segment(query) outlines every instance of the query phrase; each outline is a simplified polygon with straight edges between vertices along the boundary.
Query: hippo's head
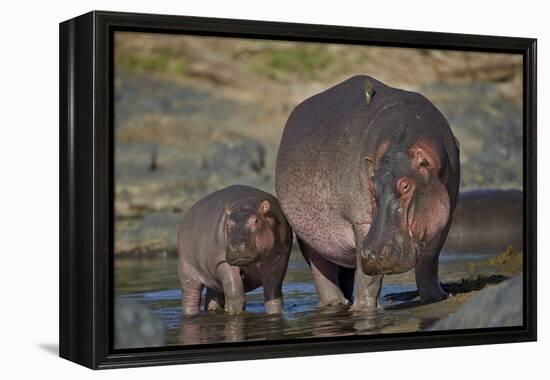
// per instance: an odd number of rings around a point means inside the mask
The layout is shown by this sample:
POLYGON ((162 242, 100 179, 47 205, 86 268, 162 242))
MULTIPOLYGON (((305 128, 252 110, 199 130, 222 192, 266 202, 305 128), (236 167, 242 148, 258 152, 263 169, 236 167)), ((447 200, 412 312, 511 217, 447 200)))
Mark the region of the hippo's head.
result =
POLYGON ((366 274, 395 273, 402 273, 414 267, 418 258, 424 250, 433 250, 441 240, 441 234, 445 233, 450 219, 450 199, 441 174, 445 172, 442 168, 441 153, 431 144, 417 141, 412 144, 384 144, 376 159, 367 159, 371 169, 370 193, 373 198, 374 210, 372 224, 363 242, 363 250, 361 256, 361 267, 366 274))
POLYGON ((231 207, 226 207, 224 229, 224 233, 226 244, 226 260, 230 265, 243 266, 256 262, 260 258, 267 252, 271 250, 275 242, 275 236, 272 224, 272 219, 268 217, 271 207, 269 200, 265 200, 255 205, 246 204, 242 206, 231 207))

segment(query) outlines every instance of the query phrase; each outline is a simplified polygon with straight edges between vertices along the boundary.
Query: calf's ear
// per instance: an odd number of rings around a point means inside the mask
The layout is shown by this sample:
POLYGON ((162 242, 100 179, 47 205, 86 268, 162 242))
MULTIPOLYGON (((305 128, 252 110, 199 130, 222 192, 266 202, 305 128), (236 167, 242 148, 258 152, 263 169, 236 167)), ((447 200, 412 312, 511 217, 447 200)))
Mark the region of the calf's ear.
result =
POLYGON ((265 200, 261 202, 259 207, 259 211, 261 214, 265 214, 269 212, 271 207, 269 201, 267 200, 265 200))

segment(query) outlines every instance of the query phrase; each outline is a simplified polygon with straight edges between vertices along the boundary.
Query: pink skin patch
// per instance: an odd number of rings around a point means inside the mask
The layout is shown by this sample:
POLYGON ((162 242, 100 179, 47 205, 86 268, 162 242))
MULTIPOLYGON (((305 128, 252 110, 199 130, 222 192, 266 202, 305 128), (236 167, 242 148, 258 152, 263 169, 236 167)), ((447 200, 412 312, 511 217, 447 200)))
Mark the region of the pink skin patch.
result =
MULTIPOLYGON (((417 194, 414 201, 407 208, 407 222, 410 235, 417 240, 430 242, 436 238, 448 222, 450 215, 450 200, 446 189, 439 179, 438 174, 441 168, 441 163, 439 159, 438 149, 431 143, 424 141, 420 141, 411 147, 411 169, 421 175, 424 182, 422 186, 422 194, 417 194)), ((398 182, 398 187, 405 184, 398 182)), ((414 193, 414 189, 410 193, 414 193)))
POLYGON ((430 242, 439 236, 439 234, 449 221, 450 215, 450 201, 445 187, 438 180, 434 180, 426 191, 430 193, 429 200, 419 199, 410 209, 408 216, 410 232, 414 238, 418 240, 430 242))
POLYGON ((274 220, 266 217, 263 221, 258 223, 267 224, 269 225, 265 226, 258 226, 258 229, 254 231, 256 233, 255 240, 255 244, 257 249, 260 253, 260 255, 265 252, 270 251, 273 247, 275 242, 274 229, 274 220))

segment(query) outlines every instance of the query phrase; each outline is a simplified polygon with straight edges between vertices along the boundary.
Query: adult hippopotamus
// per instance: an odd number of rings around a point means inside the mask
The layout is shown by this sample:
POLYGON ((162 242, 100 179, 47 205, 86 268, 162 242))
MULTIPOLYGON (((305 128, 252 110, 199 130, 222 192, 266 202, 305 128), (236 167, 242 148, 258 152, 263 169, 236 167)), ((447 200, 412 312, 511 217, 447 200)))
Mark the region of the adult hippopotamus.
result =
POLYGON ((186 212, 179 230, 178 237, 179 264, 178 269, 182 293, 182 312, 188 316, 199 313, 202 289, 206 286, 205 310, 212 310, 225 307, 226 312, 237 313, 245 309, 245 292, 263 286, 266 312, 270 314, 281 314, 283 309, 282 284, 286 271, 292 244, 292 231, 279 206, 277 199, 269 193, 247 186, 235 185, 214 192, 201 199, 186 212))
POLYGON ((484 189, 468 191, 460 193, 448 236, 443 247, 444 251, 492 252, 505 250, 508 246, 512 246, 517 250, 523 250, 523 191, 514 190, 484 189))
POLYGON ((302 102, 291 113, 284 129, 276 163, 276 192, 283 211, 297 236, 302 253, 310 265, 321 305, 347 304, 352 300, 354 310, 376 308, 384 274, 401 273, 414 268, 420 297, 427 300, 440 300, 446 296, 440 285, 438 275, 438 257, 449 228, 459 189, 460 175, 458 144, 445 118, 428 99, 419 94, 390 87, 368 76, 355 76, 302 102))

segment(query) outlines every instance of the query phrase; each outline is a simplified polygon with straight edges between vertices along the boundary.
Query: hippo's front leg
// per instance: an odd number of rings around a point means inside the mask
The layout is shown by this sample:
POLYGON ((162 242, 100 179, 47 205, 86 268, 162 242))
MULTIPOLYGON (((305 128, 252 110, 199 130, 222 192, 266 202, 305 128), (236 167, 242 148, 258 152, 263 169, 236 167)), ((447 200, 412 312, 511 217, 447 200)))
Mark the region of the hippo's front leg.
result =
MULTIPOLYGON (((283 270, 283 276, 280 275, 280 273, 268 273, 263 281, 263 288, 265 309, 267 314, 283 314, 283 304, 282 285, 284 274, 283 270)), ((274 271, 278 270, 274 267, 274 271)))
POLYGON ((354 225, 354 232, 356 243, 356 256, 357 264, 355 274, 355 283, 354 281, 355 292, 354 301, 351 309, 355 311, 367 311, 376 310, 378 305, 378 300, 382 285, 383 278, 383 274, 375 275, 367 275, 362 271, 361 260, 361 253, 363 250, 363 244, 364 238, 370 226, 365 224, 354 225))
POLYGON ((445 299, 447 296, 446 292, 441 288, 438 272, 438 255, 432 255, 434 256, 423 257, 418 260, 415 267, 415 275, 418 292, 421 299, 427 301, 439 301, 445 299))
POLYGON ((265 309, 267 314, 282 314, 283 312, 282 283, 277 285, 264 285, 264 295, 265 309))
POLYGON ((232 266, 225 262, 223 262, 218 266, 217 273, 222 283, 225 297, 225 310, 229 313, 235 314, 243 311, 245 306, 245 299, 243 282, 240 273, 240 268, 232 266))
POLYGON ((383 275, 366 275, 361 269, 360 256, 358 256, 357 268, 355 274, 355 293, 353 305, 351 309, 354 311, 369 311, 376 310, 378 305, 378 300, 382 285, 383 275))
POLYGON ((417 261, 415 267, 415 277, 418 291, 421 299, 427 301, 439 301, 447 298, 447 293, 442 289, 438 274, 439 255, 448 233, 451 223, 449 222, 442 231, 437 240, 430 245, 425 245, 422 251, 418 255, 417 261))

